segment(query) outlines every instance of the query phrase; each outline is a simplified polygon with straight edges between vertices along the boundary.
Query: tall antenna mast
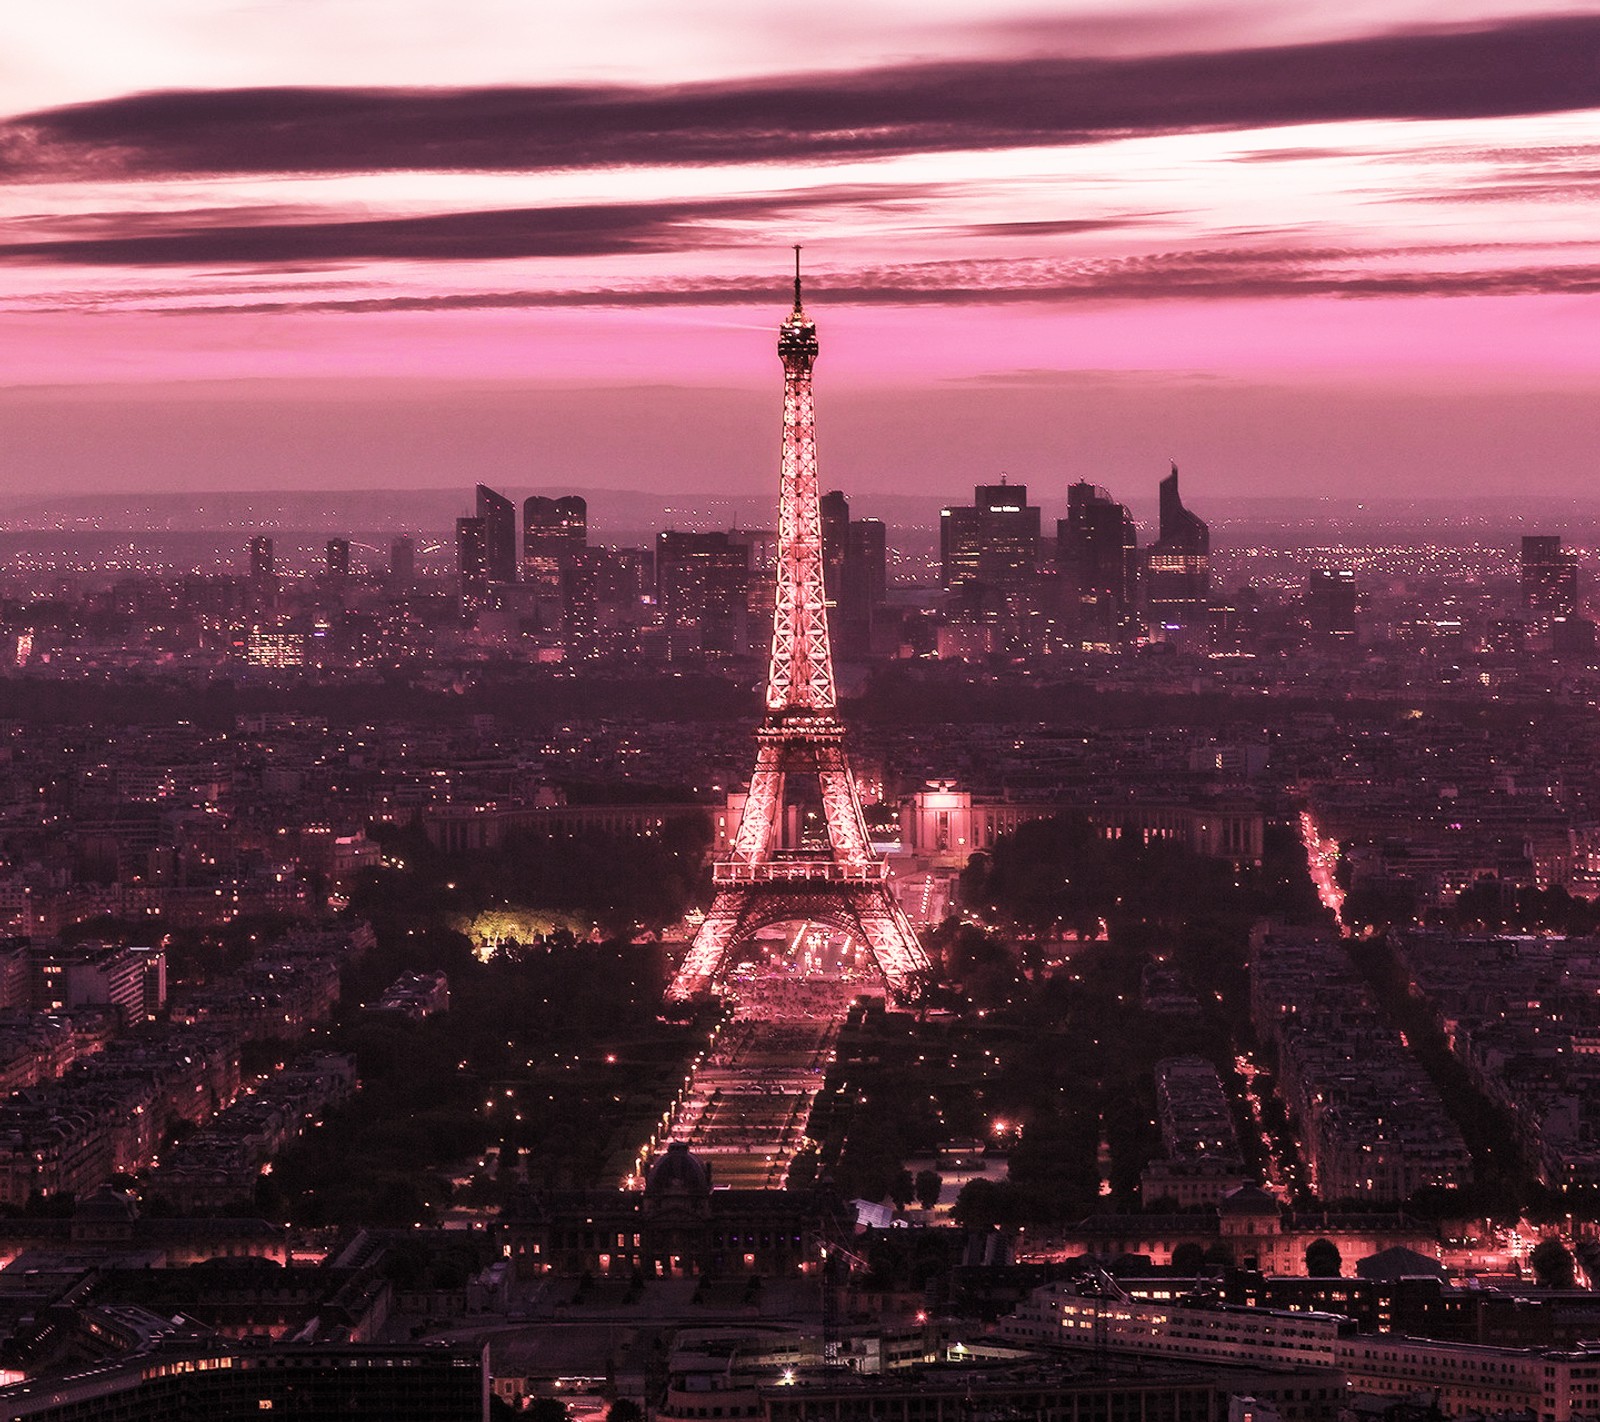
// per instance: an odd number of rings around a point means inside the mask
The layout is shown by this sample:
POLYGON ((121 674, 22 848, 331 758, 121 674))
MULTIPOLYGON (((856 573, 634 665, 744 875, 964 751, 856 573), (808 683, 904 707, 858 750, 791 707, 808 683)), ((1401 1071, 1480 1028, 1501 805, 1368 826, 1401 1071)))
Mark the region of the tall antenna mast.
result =
POLYGON ((799 313, 802 309, 801 294, 801 271, 800 258, 801 248, 800 244, 795 244, 794 311, 799 313))

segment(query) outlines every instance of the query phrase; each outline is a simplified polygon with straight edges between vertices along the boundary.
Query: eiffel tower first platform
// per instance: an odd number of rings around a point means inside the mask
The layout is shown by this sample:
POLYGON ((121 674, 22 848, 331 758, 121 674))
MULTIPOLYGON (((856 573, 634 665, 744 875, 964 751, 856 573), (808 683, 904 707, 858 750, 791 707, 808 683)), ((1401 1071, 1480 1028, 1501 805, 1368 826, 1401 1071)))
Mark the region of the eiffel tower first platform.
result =
POLYGON ((792 311, 781 325, 778 346, 785 373, 776 602, 764 724, 758 731, 756 764, 732 851, 714 865, 715 898, 667 995, 678 1002, 714 990, 736 950, 763 928, 780 922, 809 921, 832 926, 867 943, 892 999, 905 1003, 919 997, 930 973, 927 959, 887 882, 888 867, 871 849, 836 707, 836 694, 827 620, 811 371, 818 349, 815 325, 802 307, 798 247, 792 311))

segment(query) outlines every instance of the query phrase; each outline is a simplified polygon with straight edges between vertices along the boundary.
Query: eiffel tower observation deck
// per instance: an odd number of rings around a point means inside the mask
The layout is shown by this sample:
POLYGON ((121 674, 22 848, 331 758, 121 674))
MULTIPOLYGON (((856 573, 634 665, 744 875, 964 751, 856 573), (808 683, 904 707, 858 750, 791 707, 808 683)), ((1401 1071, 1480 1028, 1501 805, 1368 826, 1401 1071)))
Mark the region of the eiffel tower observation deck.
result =
POLYGON ((811 372, 818 350, 816 326, 803 307, 797 246, 793 309, 780 325, 778 347, 784 370, 784 404, 774 625, 763 724, 758 731, 755 768, 732 850, 714 866, 715 898, 667 994, 678 1002, 715 991, 738 950, 764 928, 781 922, 808 921, 831 926, 868 944, 891 998, 905 1003, 919 996, 929 974, 928 960, 887 882, 888 868, 870 846, 856 785, 844 749, 845 728, 839 719, 828 627, 811 372))

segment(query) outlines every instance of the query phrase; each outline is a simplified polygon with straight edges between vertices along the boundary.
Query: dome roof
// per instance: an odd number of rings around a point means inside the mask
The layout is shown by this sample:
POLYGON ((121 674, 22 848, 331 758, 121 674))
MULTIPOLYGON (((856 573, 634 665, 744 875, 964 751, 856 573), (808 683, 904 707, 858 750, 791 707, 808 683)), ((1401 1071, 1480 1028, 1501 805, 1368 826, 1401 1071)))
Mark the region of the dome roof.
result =
POLYGON ((1402 1246, 1393 1246, 1361 1259, 1355 1265, 1356 1276, 1366 1279, 1391 1280, 1418 1277, 1449 1279, 1449 1271, 1436 1259, 1402 1246))
POLYGON ((711 1193, 711 1178, 708 1166, 690 1152, 687 1141, 675 1140, 670 1142, 666 1151, 651 1168, 645 1186, 645 1195, 650 1196, 672 1195, 707 1196, 711 1193))
POLYGON ((1277 1216, 1280 1212, 1279 1202, 1265 1190, 1255 1184, 1245 1184, 1225 1194, 1217 1205, 1219 1214, 1227 1215, 1266 1216, 1277 1216))
POLYGON ((76 1203, 73 1214, 74 1219, 80 1221, 111 1222, 131 1222, 138 1217, 137 1207, 132 1194, 116 1191, 106 1184, 76 1203))

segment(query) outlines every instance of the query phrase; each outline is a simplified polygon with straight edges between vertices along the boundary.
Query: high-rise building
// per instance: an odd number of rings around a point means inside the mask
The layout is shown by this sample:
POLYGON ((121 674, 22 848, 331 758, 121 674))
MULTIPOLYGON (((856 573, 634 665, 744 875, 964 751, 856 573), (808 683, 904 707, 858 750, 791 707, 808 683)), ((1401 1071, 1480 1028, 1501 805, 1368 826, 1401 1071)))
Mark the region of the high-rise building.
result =
POLYGON ((855 657, 866 656, 872 652, 874 635, 887 599, 887 550, 886 527, 880 519, 851 519, 848 528, 842 581, 838 598, 840 649, 844 655, 855 657))
POLYGON ((1003 475, 1000 484, 976 487, 973 506, 950 506, 941 511, 940 540, 943 585, 949 589, 971 582, 1003 590, 1029 586, 1036 579, 1041 519, 1039 508, 1027 504, 1027 486, 1009 484, 1003 475))
POLYGON ((325 551, 325 576, 328 583, 334 586, 341 586, 348 580, 350 569, 350 545, 348 540, 343 538, 334 538, 327 541, 325 551))
POLYGON ((415 542, 410 536, 400 535, 391 540, 389 570, 390 589, 397 593, 409 592, 415 583, 415 542))
POLYGON ((656 596, 667 632, 669 657, 695 651, 724 654, 747 651, 749 561, 751 548, 727 532, 691 532, 668 530, 656 535, 656 596))
POLYGON ((1080 481, 1068 487, 1068 517, 1057 521, 1056 562, 1061 584, 1063 618, 1071 627, 1092 635, 1114 636, 1127 625, 1136 607, 1139 565, 1136 527, 1129 511, 1102 488, 1080 481))
POLYGON ((483 484, 477 484, 475 516, 484 524, 484 554, 487 579, 491 582, 508 583, 516 581, 517 573, 515 505, 511 501, 483 484))
POLYGON ((249 548, 250 570, 251 579, 257 582, 271 580, 275 575, 274 541, 270 536, 259 535, 250 539, 249 548))
POLYGON ((565 653, 568 660, 583 661, 632 655, 638 651, 645 560, 637 549, 613 550, 596 548, 583 550, 573 557, 562 574, 562 622, 565 653))
POLYGON ((1355 574, 1352 569, 1314 569, 1309 572, 1305 601, 1306 620, 1312 631, 1320 635, 1342 638, 1354 637, 1356 630, 1357 592, 1355 574))
POLYGON ((746 601, 749 627, 754 635, 771 622, 776 594, 776 564, 778 537, 776 531, 760 529, 731 529, 729 539, 748 548, 748 573, 746 585, 746 601))
POLYGON ((525 501, 523 508, 523 577, 541 596, 560 597, 562 571, 587 547, 587 502, 577 495, 554 498, 533 495, 525 501))
POLYGON ((1535 535, 1522 537, 1520 563, 1521 596, 1523 608, 1538 618, 1571 617, 1577 611, 1577 559, 1573 551, 1563 550, 1560 536, 1535 535))
POLYGON ((824 587, 829 610, 830 637, 842 656, 859 658, 870 653, 874 611, 882 606, 886 598, 887 573, 886 527, 877 519, 850 519, 848 500, 841 490, 825 493, 819 500, 821 522, 824 587))
POLYGON ((1209 531, 1206 522, 1185 508, 1180 498, 1178 469, 1174 463, 1168 476, 1160 483, 1159 538, 1148 550, 1146 561, 1146 608, 1151 624, 1172 630, 1203 628, 1210 588, 1209 567, 1209 531))
POLYGON ((836 602, 841 595, 844 565, 847 553, 849 519, 849 506, 847 498, 842 491, 834 490, 822 495, 819 502, 821 520, 824 584, 829 600, 836 602))
POLYGON ((484 520, 473 517, 463 517, 456 520, 457 583, 459 595, 465 601, 481 600, 487 592, 488 580, 486 529, 484 520))

